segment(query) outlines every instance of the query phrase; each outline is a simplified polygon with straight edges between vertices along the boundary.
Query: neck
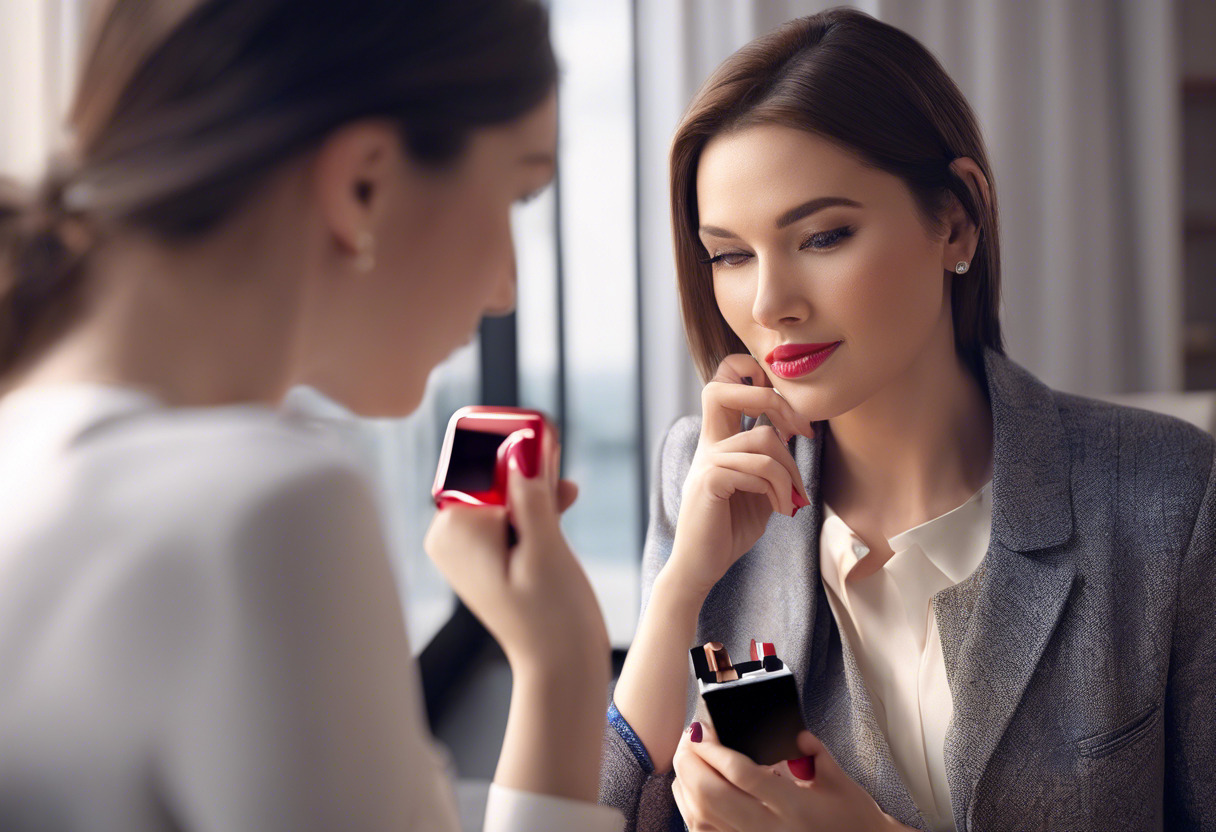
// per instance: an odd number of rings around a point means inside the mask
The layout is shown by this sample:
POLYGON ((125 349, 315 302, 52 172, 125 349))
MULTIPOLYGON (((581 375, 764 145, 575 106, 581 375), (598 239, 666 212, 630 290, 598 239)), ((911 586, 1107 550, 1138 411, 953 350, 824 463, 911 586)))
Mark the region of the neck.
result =
POLYGON ((946 326, 944 336, 939 336, 900 378, 854 409, 831 420, 824 444, 823 498, 868 543, 886 548, 885 539, 936 517, 962 504, 990 479, 993 441, 990 405, 979 381, 972 376, 955 352, 952 330, 946 326))
POLYGON ((281 253, 297 251, 298 245, 267 231, 265 224, 240 225, 208 236, 202 243, 170 247, 133 235, 118 236, 97 252, 91 263, 84 307, 78 320, 16 380, 19 385, 89 382, 141 388, 173 406, 205 406, 249 402, 273 404, 282 398, 288 386, 296 348, 303 264, 281 253))

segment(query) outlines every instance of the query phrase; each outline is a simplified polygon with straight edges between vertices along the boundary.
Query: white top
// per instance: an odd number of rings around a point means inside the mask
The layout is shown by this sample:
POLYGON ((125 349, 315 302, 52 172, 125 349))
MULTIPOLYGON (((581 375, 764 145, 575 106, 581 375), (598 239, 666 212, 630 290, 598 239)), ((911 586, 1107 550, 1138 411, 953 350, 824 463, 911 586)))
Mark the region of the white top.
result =
POLYGON ((933 595, 968 578, 978 566, 988 548, 991 525, 991 481, 964 504, 943 515, 888 539, 893 555, 876 573, 862 578, 853 570, 870 552, 860 538, 826 505, 820 540, 820 567, 833 615, 855 655, 872 700, 876 718, 887 739, 896 766, 918 809, 933 832, 955 831, 944 761, 944 740, 953 709, 939 634, 930 604, 933 595))
MULTIPOLYGON (((169 410, 141 392, 98 386, 74 385, 16 392, 0 399, 0 828, 125 830, 459 830, 452 791, 425 730, 416 676, 394 581, 369 486, 343 449, 316 430, 259 406, 169 410)), ((619 830, 620 815, 602 807, 492 787, 487 808, 486 830, 619 830)))

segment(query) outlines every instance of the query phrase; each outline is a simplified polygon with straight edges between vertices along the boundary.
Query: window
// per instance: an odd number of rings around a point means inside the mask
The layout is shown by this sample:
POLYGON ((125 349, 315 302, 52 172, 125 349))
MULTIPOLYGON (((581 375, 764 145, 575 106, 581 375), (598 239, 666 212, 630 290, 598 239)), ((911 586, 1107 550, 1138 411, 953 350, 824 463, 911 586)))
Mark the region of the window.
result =
MULTIPOLYGON (((561 112, 558 180, 541 197, 517 209, 513 217, 519 278, 516 316, 484 326, 481 339, 436 370, 423 405, 408 420, 340 422, 365 452, 377 475, 389 542, 405 596, 408 623, 415 650, 421 650, 451 614, 455 600, 421 548, 433 508, 430 497, 433 469, 448 416, 460 406, 488 401, 542 409, 556 419, 563 433, 563 474, 579 484, 581 494, 562 524, 598 595, 614 646, 628 646, 636 622, 644 499, 637 339, 633 69, 629 0, 552 0, 550 5, 554 44, 559 57, 561 112), (488 376, 482 349, 496 359, 515 353, 518 381, 488 376)), ((327 408, 307 392, 296 392, 297 402, 319 414, 327 408)))

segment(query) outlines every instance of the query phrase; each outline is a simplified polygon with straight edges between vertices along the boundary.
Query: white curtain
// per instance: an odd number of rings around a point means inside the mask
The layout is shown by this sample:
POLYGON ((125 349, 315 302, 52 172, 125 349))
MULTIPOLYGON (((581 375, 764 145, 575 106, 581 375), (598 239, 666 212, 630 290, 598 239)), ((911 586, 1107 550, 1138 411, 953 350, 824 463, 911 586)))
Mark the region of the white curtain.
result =
MULTIPOLYGON (((937 55, 977 112, 990 152, 1000 202, 1003 263, 1003 321, 1010 355, 1055 388, 1093 395, 1140 391, 1175 391, 1182 387, 1182 290, 1179 164, 1179 89, 1172 3, 1161 0, 857 0, 853 5, 912 34, 937 55)), ((648 456, 674 417, 699 409, 698 384, 682 346, 668 223, 666 154, 672 133, 688 100, 714 67, 740 45, 792 18, 841 4, 814 0, 638 0, 640 228, 648 456)))

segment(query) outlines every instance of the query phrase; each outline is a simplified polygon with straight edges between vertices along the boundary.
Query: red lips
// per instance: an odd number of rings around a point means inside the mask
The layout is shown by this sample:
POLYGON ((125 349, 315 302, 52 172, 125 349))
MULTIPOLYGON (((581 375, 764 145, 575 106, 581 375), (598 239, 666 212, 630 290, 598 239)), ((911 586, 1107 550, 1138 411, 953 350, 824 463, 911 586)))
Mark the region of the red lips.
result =
POLYGON ((809 374, 829 358, 841 342, 821 343, 785 344, 774 348, 765 359, 777 376, 787 379, 797 378, 809 374))
POLYGON ((785 344, 778 346, 769 353, 765 360, 770 364, 776 361, 790 361, 811 353, 817 352, 835 346, 837 342, 829 342, 825 343, 785 344))

